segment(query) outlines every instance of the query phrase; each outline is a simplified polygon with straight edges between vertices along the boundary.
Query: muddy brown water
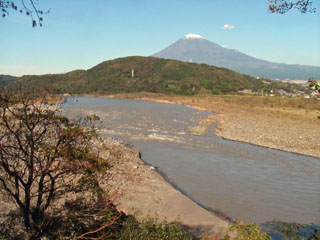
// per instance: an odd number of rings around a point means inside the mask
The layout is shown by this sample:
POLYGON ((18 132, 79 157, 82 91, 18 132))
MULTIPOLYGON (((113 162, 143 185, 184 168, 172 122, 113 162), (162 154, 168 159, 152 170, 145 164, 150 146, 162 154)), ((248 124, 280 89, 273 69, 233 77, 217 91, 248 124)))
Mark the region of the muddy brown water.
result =
POLYGON ((245 221, 251 221, 261 224, 274 219, 278 219, 289 222, 297 222, 307 224, 320 224, 320 159, 282 151, 270 149, 240 142, 225 140, 215 135, 215 124, 209 124, 203 136, 194 135, 193 129, 198 126, 200 121, 209 118, 212 113, 189 108, 183 105, 161 103, 139 100, 86 97, 69 98, 70 104, 64 106, 65 113, 70 116, 82 116, 90 114, 96 114, 101 118, 100 130, 101 134, 119 139, 140 150, 144 161, 156 167, 163 173, 187 195, 200 204, 213 209, 218 209, 230 216, 245 221))

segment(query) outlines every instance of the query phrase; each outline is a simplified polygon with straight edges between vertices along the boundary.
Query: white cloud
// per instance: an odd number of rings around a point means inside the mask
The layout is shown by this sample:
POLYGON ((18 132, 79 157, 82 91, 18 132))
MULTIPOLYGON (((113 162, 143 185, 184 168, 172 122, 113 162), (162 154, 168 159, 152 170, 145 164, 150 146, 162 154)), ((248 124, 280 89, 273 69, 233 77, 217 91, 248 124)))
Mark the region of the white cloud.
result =
POLYGON ((227 24, 226 24, 221 28, 226 29, 227 29, 231 30, 235 28, 235 26, 227 24))

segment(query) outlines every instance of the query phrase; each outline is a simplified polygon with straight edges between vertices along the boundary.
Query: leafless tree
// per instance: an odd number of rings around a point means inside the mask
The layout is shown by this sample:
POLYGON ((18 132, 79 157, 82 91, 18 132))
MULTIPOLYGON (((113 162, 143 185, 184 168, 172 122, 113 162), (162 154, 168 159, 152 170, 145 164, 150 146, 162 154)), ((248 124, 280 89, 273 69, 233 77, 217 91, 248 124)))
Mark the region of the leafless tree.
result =
POLYGON ((46 228, 46 214, 53 203, 68 192, 76 189, 77 183, 81 176, 92 176, 96 170, 105 164, 98 156, 92 154, 91 140, 96 136, 94 129, 83 128, 80 121, 71 121, 57 113, 58 109, 48 101, 48 98, 38 94, 32 94, 19 91, 18 93, 3 89, 0 93, 0 186, 13 200, 23 216, 25 228, 31 239, 38 239, 44 232, 46 228))
POLYGON ((278 13, 283 14, 294 8, 295 8, 301 12, 301 13, 305 13, 309 12, 312 13, 316 12, 316 7, 315 9, 312 5, 312 1, 308 0, 297 0, 293 1, 285 0, 269 0, 268 2, 269 10, 273 13, 278 13))

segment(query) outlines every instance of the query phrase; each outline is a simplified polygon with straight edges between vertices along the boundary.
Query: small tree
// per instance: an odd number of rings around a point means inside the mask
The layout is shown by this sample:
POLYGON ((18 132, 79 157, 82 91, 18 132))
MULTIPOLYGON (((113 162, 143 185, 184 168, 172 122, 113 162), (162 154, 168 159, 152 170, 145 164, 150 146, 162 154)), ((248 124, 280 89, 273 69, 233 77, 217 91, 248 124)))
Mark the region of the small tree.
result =
MULTIPOLYGON (((94 128, 82 128, 84 121, 71 121, 58 114, 58 108, 49 102, 47 97, 40 94, 33 94, 20 91, 15 92, 3 89, 0 93, 0 186, 13 200, 22 214, 25 227, 30 239, 37 239, 45 233, 47 225, 47 212, 55 201, 67 193, 76 189, 78 180, 86 176, 93 175, 104 162, 91 152, 91 142, 96 135, 94 128)), ((93 118, 86 118, 87 122, 93 118)))

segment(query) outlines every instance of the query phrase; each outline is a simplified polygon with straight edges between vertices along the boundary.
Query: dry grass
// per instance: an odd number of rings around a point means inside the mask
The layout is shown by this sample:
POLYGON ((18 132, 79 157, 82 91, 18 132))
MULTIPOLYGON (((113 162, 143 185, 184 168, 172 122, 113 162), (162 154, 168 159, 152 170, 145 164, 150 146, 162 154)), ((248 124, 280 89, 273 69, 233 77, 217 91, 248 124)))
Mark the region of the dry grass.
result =
POLYGON ((276 116, 277 118, 294 119, 298 120, 309 121, 312 123, 320 123, 317 119, 317 111, 320 110, 320 101, 316 99, 294 98, 272 97, 246 96, 233 96, 229 95, 225 96, 203 95, 186 96, 149 93, 134 93, 132 94, 122 94, 112 95, 113 97, 122 98, 131 98, 151 100, 162 101, 180 104, 185 104, 193 107, 218 113, 226 113, 238 111, 242 111, 253 114, 263 114, 269 116, 276 116))

